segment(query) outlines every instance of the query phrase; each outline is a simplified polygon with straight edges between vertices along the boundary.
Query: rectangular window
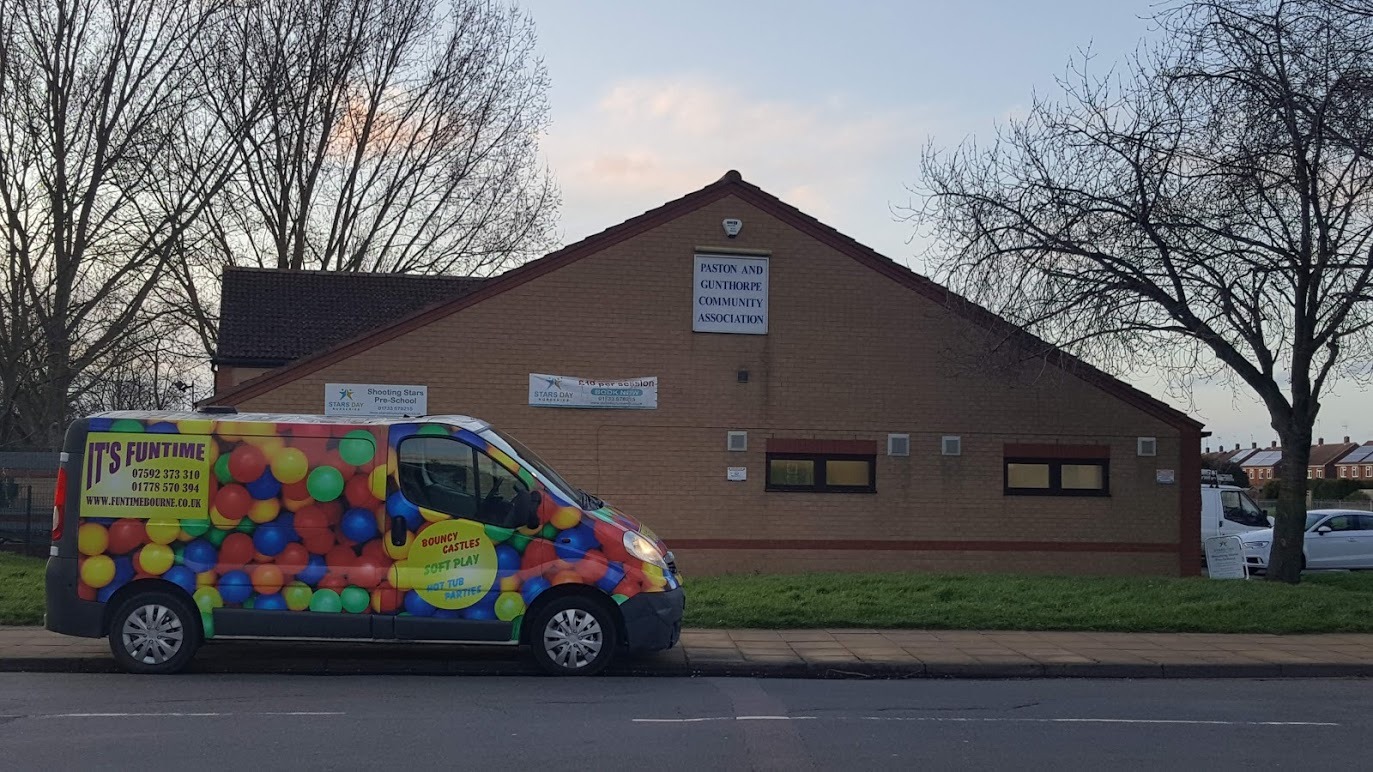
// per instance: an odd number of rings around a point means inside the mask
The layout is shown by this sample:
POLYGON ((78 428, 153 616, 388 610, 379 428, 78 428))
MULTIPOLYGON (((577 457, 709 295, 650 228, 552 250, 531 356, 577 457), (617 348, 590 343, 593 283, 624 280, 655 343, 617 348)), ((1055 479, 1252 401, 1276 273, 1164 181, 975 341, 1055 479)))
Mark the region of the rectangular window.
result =
POLYGON ((1099 464, 1064 464, 1061 468, 1061 479, 1063 488, 1073 490, 1092 490, 1099 491, 1104 488, 1104 466, 1099 464))
POLYGON ((1005 458, 1005 495, 1090 496, 1109 496, 1109 461, 1104 458, 1098 460, 1073 458, 1069 459, 1005 458))
POLYGON ((766 458, 767 464, 767 491, 831 492, 868 493, 875 492, 875 455, 855 455, 812 453, 768 453, 766 458))
POLYGON ((815 461, 810 459, 777 459, 769 458, 768 487, 799 487, 808 488, 815 486, 815 461))
POLYGON ((1014 488, 1048 490, 1050 487, 1051 465, 1046 463, 1007 463, 1007 488, 1014 488))

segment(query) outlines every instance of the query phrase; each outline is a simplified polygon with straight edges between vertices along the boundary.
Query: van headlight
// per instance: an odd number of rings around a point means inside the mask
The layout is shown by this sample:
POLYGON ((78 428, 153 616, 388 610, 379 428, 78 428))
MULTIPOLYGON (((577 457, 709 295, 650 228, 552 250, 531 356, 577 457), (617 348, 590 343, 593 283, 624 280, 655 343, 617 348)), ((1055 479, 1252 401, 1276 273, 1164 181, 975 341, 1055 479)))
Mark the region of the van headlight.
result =
POLYGON ((663 553, 652 541, 637 532, 626 531, 623 538, 623 544, 627 552, 633 556, 643 561, 666 569, 667 567, 663 553))
POLYGON ((1266 541, 1252 541, 1245 543, 1245 548, 1252 550, 1266 549, 1270 546, 1270 542, 1266 541))

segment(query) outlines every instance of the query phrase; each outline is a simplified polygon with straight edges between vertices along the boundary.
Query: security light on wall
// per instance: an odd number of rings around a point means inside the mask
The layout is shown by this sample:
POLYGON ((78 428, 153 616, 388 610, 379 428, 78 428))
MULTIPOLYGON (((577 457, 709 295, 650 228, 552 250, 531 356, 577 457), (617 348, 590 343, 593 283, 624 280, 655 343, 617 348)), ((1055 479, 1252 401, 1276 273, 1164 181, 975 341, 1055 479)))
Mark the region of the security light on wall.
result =
POLYGON ((1157 455, 1157 441, 1155 437, 1137 437, 1137 455, 1143 457, 1153 457, 1157 455))
POLYGON ((961 436, 942 436, 941 449, 942 455, 949 456, 961 456, 961 436))
POLYGON ((887 455, 892 456, 909 456, 910 452, 910 438, 909 434, 898 434, 895 433, 887 435, 887 455))
POLYGON ((727 433, 727 450, 735 452, 747 451, 747 432, 743 431, 731 431, 727 433))

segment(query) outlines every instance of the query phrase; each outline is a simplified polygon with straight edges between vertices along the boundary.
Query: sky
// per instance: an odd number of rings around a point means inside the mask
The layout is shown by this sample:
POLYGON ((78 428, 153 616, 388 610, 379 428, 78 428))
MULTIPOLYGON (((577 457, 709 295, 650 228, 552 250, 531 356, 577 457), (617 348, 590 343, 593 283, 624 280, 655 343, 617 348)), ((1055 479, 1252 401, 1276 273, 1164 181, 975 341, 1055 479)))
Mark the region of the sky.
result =
MULTIPOLYGON (((551 127, 543 143, 544 155, 562 190, 562 243, 575 241, 710 183, 729 170, 917 272, 927 273, 914 226, 893 214, 913 199, 909 187, 919 185, 919 155, 928 144, 950 148, 969 136, 989 137, 998 123, 1024 109, 1034 93, 1050 91, 1072 56, 1089 49, 1103 66, 1128 56, 1150 29, 1148 0, 1054 0, 1034 4, 1007 0, 851 0, 844 2, 745 0, 678 3, 595 0, 523 0, 538 27, 539 47, 551 77, 551 127)), ((1126 374, 1125 380, 1204 421, 1213 435, 1204 445, 1266 445, 1276 437, 1258 400, 1223 384, 1197 384, 1187 393, 1172 392, 1149 374, 1126 374)), ((1332 442, 1351 434, 1356 441, 1373 440, 1373 411, 1362 409, 1373 395, 1347 382, 1325 400, 1317 433, 1332 442)))

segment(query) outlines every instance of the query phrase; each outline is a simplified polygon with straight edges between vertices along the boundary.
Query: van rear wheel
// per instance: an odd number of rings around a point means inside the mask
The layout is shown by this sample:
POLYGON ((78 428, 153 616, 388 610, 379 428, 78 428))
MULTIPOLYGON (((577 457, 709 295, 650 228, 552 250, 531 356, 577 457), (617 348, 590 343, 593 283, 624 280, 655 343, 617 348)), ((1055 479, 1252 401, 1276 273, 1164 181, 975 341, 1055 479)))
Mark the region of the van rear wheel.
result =
POLYGON ((534 620, 530 644, 535 661, 545 672, 553 675, 592 676, 603 672, 613 660, 619 645, 619 636, 614 622, 604 604, 583 596, 570 596, 555 600, 540 610, 534 620))
POLYGON ((170 674, 180 672, 188 666, 201 642, 201 631, 195 610, 188 600, 164 591, 151 591, 132 596, 121 603, 111 618, 109 637, 112 653, 119 666, 127 672, 139 674, 170 674))

